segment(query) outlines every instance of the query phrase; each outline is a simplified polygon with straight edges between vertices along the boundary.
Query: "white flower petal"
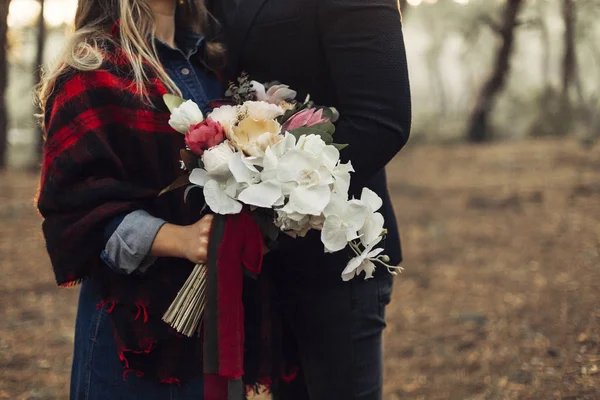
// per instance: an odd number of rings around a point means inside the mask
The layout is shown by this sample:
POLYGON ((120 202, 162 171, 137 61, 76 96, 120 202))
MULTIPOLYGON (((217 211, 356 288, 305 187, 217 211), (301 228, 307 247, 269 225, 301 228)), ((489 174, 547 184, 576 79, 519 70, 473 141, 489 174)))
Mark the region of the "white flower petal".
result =
POLYGON ((284 114, 284 110, 279 106, 274 104, 270 104, 264 101, 247 101, 242 105, 246 108, 249 117, 255 120, 273 120, 284 114))
POLYGON ((342 273, 342 279, 345 281, 349 281, 357 275, 357 269, 360 267, 364 260, 364 256, 358 256, 356 257, 355 257, 350 260, 345 268, 342 273))
POLYGON ((206 203, 214 213, 225 215, 230 214, 236 214, 241 212, 242 208, 242 204, 228 196, 221 187, 218 182, 211 180, 206 183, 204 187, 204 195, 206 203))
POLYGON ((277 159, 281 158, 285 153, 296 146, 296 139, 293 135, 288 132, 286 132, 283 140, 270 147, 272 148, 273 153, 277 159))
POLYGON ((187 133, 190 127, 203 121, 204 119, 204 115, 196 103, 191 100, 188 100, 183 103, 172 111, 169 121, 170 126, 177 131, 183 134, 187 133))
POLYGON ((313 171, 318 168, 319 164, 318 160, 316 159, 309 153, 299 149, 292 149, 280 158, 278 164, 278 170, 279 172, 278 177, 281 182, 297 181, 300 177, 301 173, 304 171, 313 171))
POLYGON ((279 187, 268 182, 262 182, 262 183, 251 185, 239 194, 238 200, 248 205, 265 208, 271 208, 281 197, 281 190, 279 187))
POLYGON ((371 208, 372 212, 374 212, 378 210, 382 207, 383 203, 382 199, 374 192, 371 190, 367 188, 363 188, 363 190, 361 196, 361 200, 371 208))
POLYGON ((294 100, 297 94, 297 92, 288 88, 286 85, 280 85, 280 87, 275 91, 274 92, 271 97, 271 102, 275 104, 279 104, 285 100, 294 100))
POLYGON ((271 171, 277 168, 278 164, 278 158, 272 147, 268 147, 265 151, 265 155, 262 160, 263 172, 267 171, 271 171))
POLYGON ((202 160, 204 164, 206 171, 210 173, 219 171, 218 174, 222 176, 223 166, 227 172, 229 168, 228 165, 230 158, 234 156, 234 152, 229 145, 228 141, 226 141, 210 149, 205 151, 202 156, 202 160))
POLYGON ((230 137, 233 127, 238 120, 239 110, 238 106, 228 106, 219 107, 213 110, 209 117, 217 123, 218 121, 225 130, 227 136, 230 137))
POLYGON ((339 216, 344 215, 346 207, 347 207, 347 203, 346 199, 339 195, 335 194, 331 196, 330 201, 324 211, 324 215, 326 218, 332 215, 336 215, 339 216))
POLYGON ((283 194, 273 205, 273 207, 283 207, 285 204, 285 197, 283 194))
POLYGON ((267 101, 266 89, 264 85, 259 82, 255 81, 251 81, 251 85, 253 90, 255 91, 256 97, 258 101, 267 101))
POLYGON ((196 185, 203 186, 207 183, 208 176, 207 172, 203 169, 199 168, 195 168, 190 174, 189 179, 190 183, 192 183, 196 185))
POLYGON ((364 246, 367 246, 372 243, 378 238, 380 237, 383 231, 384 223, 384 218, 382 214, 378 213, 374 213, 367 218, 363 227, 360 231, 361 235, 361 240, 364 246))
POLYGON ((346 224, 347 224, 350 231, 356 232, 362 229, 365 223, 368 216, 368 209, 365 204, 358 200, 350 200, 347 204, 346 212, 343 217, 346 224))
POLYGON ((366 258, 374 258, 378 256, 378 255, 384 251, 384 249, 382 248, 378 248, 374 250, 368 253, 367 252, 366 258))
POLYGON ((348 242, 346 238, 346 235, 343 229, 343 221, 337 215, 333 215, 328 217, 323 224, 323 228, 321 232, 321 240, 325 247, 326 251, 330 252, 334 252, 339 251, 343 249, 347 246, 348 242))
POLYGON ((233 177, 230 177, 224 186, 224 192, 230 197, 234 199, 236 199, 239 192, 243 190, 247 187, 247 184, 242 183, 238 183, 233 177))
POLYGON ((293 190, 290 194, 288 205, 294 212, 306 215, 321 215, 330 201, 331 192, 328 186, 317 186, 313 187, 299 186, 293 190))
POLYGON ((350 185, 350 176, 348 173, 347 176, 337 175, 334 176, 334 180, 333 187, 335 193, 341 195, 346 199, 348 198, 348 194, 350 185))
POLYGON ((375 270, 375 265, 372 261, 368 260, 364 260, 356 270, 356 276, 360 275, 360 273, 364 271, 365 273, 365 280, 371 279, 373 278, 373 274, 375 270))
POLYGON ((327 145, 323 150, 322 154, 323 164, 327 167, 329 171, 333 171, 336 165, 338 164, 340 156, 339 150, 333 146, 327 145))
POLYGON ((228 166, 233 176, 237 182, 250 183, 256 182, 258 174, 250 169, 243 159, 244 155, 240 152, 236 152, 229 158, 228 162, 228 166))

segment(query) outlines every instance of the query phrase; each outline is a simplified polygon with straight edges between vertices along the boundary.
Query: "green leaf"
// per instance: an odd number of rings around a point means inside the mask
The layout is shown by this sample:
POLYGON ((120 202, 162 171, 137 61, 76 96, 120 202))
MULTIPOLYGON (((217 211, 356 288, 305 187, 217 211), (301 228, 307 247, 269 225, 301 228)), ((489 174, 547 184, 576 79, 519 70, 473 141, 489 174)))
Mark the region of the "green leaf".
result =
POLYGON ((190 184, 189 180, 189 176, 190 175, 186 174, 179 177, 170 185, 161 191, 158 196, 161 196, 166 193, 173 191, 189 184, 190 184))
MULTIPOLYGON (((322 140, 327 144, 331 144, 333 141, 333 136, 325 130, 317 129, 318 124, 310 127, 304 127, 298 128, 289 132, 295 136, 297 140, 304 135, 309 135, 313 134, 321 137, 322 140)), ((324 125, 323 123, 318 125, 324 125)))
POLYGON ((297 140, 303 135, 307 135, 315 133, 309 129, 311 128, 301 127, 288 132, 295 136, 297 140))
POLYGON ((320 136, 323 141, 328 145, 332 144, 333 142, 333 136, 326 132, 318 132, 320 133, 315 133, 315 134, 320 136))
POLYGON ((310 127, 312 129, 314 129, 328 133, 329 135, 333 135, 334 134, 336 129, 334 124, 330 122, 326 122, 318 124, 317 124, 310 127))
POLYGON ((172 113, 174 109, 175 109, 182 105, 186 100, 180 97, 174 95, 168 94, 163 95, 163 99, 169 110, 172 113))
POLYGON ((330 107, 323 107, 325 108, 321 108, 323 112, 323 117, 329 120, 330 122, 335 123, 339 118, 339 113, 336 108, 330 107))
POLYGON ((350 145, 346 144, 341 144, 334 143, 330 144, 332 145, 337 149, 340 151, 344 149, 350 145))

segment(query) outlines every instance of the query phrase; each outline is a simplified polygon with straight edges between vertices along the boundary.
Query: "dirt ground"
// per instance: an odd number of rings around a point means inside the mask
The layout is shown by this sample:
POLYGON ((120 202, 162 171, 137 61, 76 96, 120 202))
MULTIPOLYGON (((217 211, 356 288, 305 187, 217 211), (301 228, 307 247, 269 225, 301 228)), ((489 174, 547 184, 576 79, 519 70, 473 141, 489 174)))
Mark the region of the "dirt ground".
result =
MULTIPOLYGON (((393 301, 388 310, 388 326, 385 339, 385 399, 459 400, 498 399, 600 399, 600 146, 586 150, 575 141, 553 140, 490 145, 481 147, 409 147, 389 166, 389 178, 404 242, 406 271, 397 279, 393 301)), ((37 176, 9 171, 0 177, 0 399, 67 399, 67 394, 77 290, 56 289, 40 233, 40 219, 33 208, 37 176)))

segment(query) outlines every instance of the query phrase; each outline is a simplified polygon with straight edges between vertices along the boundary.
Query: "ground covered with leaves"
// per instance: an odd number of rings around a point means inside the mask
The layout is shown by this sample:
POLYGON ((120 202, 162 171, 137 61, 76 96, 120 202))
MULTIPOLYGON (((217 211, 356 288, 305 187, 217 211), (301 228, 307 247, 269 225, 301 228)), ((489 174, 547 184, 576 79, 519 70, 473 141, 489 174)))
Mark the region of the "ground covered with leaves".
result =
MULTIPOLYGON (((403 236, 406 272, 396 280, 393 303, 389 306, 385 346, 385 399, 459 400, 508 399, 600 399, 600 146, 587 150, 575 141, 553 140, 479 146, 425 147, 406 148, 389 167, 389 182, 403 236)), ((0 380, 0 399, 67 399, 77 290, 56 289, 42 240, 39 217, 33 206, 38 176, 12 171, 0 175, 0 380)))

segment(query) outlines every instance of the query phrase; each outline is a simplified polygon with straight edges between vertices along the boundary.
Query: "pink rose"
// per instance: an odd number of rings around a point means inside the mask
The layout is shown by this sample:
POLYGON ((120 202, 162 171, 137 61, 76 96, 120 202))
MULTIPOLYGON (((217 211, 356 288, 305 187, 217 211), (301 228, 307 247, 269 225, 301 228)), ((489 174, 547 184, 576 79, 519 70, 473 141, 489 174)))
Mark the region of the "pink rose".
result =
POLYGON ((283 132, 288 131, 292 131, 299 128, 304 127, 308 127, 330 121, 327 119, 323 118, 323 110, 321 109, 317 110, 313 108, 301 111, 294 115, 283 124, 282 130, 283 132))
POLYGON ((215 121, 210 118, 204 119, 204 121, 190 127, 185 136, 185 143, 193 153, 200 156, 207 150, 222 143, 225 139, 225 134, 224 129, 220 123, 215 121))

